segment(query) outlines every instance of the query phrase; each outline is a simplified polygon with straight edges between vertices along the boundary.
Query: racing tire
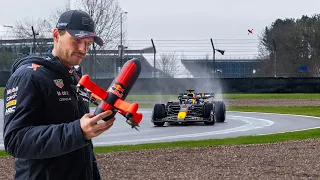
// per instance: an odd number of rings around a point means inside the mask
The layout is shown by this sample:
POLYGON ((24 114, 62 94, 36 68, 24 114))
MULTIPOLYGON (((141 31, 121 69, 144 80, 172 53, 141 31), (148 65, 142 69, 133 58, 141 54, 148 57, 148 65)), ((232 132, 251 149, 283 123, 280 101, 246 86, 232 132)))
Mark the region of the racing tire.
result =
POLYGON ((204 124, 207 125, 214 125, 215 123, 215 118, 213 110, 211 110, 210 113, 210 121, 205 121, 204 124))
POLYGON ((215 124, 215 118, 213 114, 213 110, 214 106, 213 103, 208 103, 204 105, 203 110, 203 117, 204 119, 208 119, 211 121, 205 121, 204 124, 207 125, 211 125, 215 124))
MULTIPOLYGON (((166 117, 166 113, 165 106, 164 104, 155 104, 152 115, 152 120, 154 120, 161 119, 166 117)), ((154 122, 154 125, 157 126, 164 126, 165 122, 154 122)))
POLYGON ((226 114, 226 110, 225 103, 221 101, 217 101, 213 103, 215 103, 215 113, 216 121, 219 122, 225 122, 226 114))

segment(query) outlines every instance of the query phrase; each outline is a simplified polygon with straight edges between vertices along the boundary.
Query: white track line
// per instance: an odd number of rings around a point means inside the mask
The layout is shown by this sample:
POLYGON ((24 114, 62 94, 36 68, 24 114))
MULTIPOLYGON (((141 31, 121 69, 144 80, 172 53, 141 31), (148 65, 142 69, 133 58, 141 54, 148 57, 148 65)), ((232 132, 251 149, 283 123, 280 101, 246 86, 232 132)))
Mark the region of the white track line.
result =
POLYGON ((250 117, 240 116, 228 116, 229 119, 244 121, 247 124, 238 127, 227 129, 222 130, 205 132, 199 133, 195 133, 179 135, 175 135, 159 137, 142 139, 130 140, 117 141, 105 142, 93 142, 94 145, 105 145, 120 144, 127 143, 140 142, 144 142, 162 140, 168 140, 186 138, 198 137, 214 135, 221 134, 225 134, 243 131, 246 131, 265 127, 273 125, 274 123, 273 121, 264 119, 250 117))

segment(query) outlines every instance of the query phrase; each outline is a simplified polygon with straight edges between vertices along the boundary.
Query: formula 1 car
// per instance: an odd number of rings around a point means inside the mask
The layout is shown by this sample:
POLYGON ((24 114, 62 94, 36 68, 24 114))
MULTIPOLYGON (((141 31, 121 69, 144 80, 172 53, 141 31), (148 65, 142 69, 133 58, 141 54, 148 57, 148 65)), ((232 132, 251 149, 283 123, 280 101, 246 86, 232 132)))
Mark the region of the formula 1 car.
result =
POLYGON ((167 122, 170 124, 177 124, 175 123, 184 124, 188 124, 198 122, 203 122, 207 125, 213 125, 217 122, 224 122, 226 117, 226 109, 224 101, 214 101, 215 93, 195 93, 194 90, 187 90, 187 93, 179 93, 178 98, 179 101, 174 102, 170 101, 165 104, 155 104, 153 109, 151 122, 156 126, 164 126, 165 122, 167 122), (211 101, 206 101, 206 100, 211 98, 211 101))

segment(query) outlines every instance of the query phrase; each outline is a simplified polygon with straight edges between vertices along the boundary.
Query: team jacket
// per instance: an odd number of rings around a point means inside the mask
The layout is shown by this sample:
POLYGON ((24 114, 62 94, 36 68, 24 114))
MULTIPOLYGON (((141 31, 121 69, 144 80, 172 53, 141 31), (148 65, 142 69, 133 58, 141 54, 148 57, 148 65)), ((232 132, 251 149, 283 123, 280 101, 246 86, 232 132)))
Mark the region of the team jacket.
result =
POLYGON ((76 83, 71 76, 75 75, 67 68, 61 64, 58 58, 49 53, 46 57, 29 56, 15 62, 11 71, 12 75, 6 85, 4 95, 4 140, 5 150, 11 155, 16 158, 15 163, 15 179, 19 180, 40 179, 60 180, 69 179, 75 180, 82 179, 86 180, 93 179, 100 179, 100 177, 91 141, 85 141, 81 128, 79 119, 86 113, 89 112, 89 108, 83 99, 76 94, 74 86, 76 83))

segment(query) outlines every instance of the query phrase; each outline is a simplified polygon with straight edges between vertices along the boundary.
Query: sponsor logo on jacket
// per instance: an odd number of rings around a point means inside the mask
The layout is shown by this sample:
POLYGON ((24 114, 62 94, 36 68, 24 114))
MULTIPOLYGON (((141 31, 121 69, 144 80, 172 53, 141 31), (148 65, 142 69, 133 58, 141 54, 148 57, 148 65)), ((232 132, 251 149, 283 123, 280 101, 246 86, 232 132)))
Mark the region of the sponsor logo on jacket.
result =
POLYGON ((60 96, 69 96, 70 95, 69 91, 57 91, 57 95, 60 96))
POLYGON ((64 85, 64 84, 62 79, 56 79, 54 80, 53 80, 56 86, 62 89, 64 85))
POLYGON ((71 97, 66 97, 64 98, 59 98, 59 101, 62 102, 67 101, 71 101, 71 97))
POLYGON ((9 94, 14 93, 18 91, 18 87, 18 86, 11 89, 7 90, 7 95, 11 95, 9 94))
POLYGON ((35 71, 36 71, 38 67, 42 67, 43 66, 33 63, 32 64, 32 65, 27 67, 27 68, 31 68, 35 71))
POLYGON ((6 102, 10 101, 11 100, 16 98, 17 96, 17 92, 16 92, 11 95, 6 97, 6 102))
POLYGON ((16 111, 15 110, 17 104, 17 100, 16 100, 19 88, 18 87, 17 85, 16 87, 14 87, 10 89, 8 89, 6 95, 7 93, 7 96, 5 100, 6 101, 5 108, 6 108, 5 111, 5 116, 10 114, 16 111))
POLYGON ((5 116, 10 114, 14 112, 15 112, 15 110, 16 106, 11 106, 13 107, 6 108, 5 115, 5 116))
POLYGON ((17 100, 12 100, 6 103, 6 108, 10 107, 11 106, 15 106, 17 102, 17 100))

